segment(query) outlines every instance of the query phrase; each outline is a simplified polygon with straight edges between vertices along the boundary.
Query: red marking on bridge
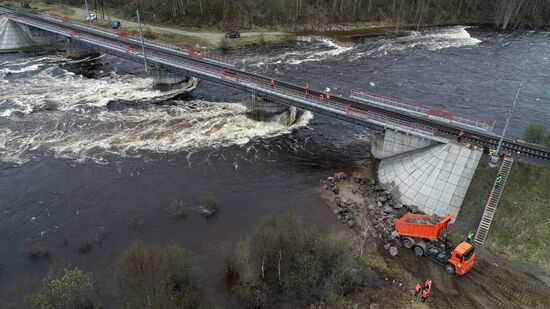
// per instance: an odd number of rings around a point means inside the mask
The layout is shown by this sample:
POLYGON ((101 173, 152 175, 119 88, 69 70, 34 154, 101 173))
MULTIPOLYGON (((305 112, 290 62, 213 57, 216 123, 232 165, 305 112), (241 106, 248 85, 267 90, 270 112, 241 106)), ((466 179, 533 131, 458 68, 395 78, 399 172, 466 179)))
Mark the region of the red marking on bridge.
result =
POLYGON ((121 38, 127 39, 132 35, 128 32, 124 31, 119 31, 118 33, 117 31, 117 36, 121 38))
POLYGON ((457 119, 455 118, 461 118, 493 127, 497 120, 488 120, 475 117, 468 116, 462 115, 442 109, 414 103, 404 100, 394 98, 375 93, 369 92, 359 88, 352 88, 352 95, 355 93, 365 94, 382 99, 394 102, 397 102, 409 107, 410 110, 419 112, 427 114, 429 116, 434 116, 442 118, 451 120, 452 121, 457 119))

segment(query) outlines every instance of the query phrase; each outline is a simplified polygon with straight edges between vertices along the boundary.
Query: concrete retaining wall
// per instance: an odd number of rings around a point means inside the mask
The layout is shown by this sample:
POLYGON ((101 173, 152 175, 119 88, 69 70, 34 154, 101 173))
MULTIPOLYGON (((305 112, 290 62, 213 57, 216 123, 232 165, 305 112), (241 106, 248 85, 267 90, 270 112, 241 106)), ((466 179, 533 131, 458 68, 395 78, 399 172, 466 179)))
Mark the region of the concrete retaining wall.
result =
POLYGON ((457 216, 472 178, 482 155, 482 150, 468 148, 460 144, 450 143, 449 144, 437 145, 406 153, 382 160, 378 168, 378 178, 382 187, 392 192, 393 196, 405 204, 418 206, 420 210, 430 214, 446 215, 450 213, 457 216))
POLYGON ((419 137, 414 135, 406 134, 389 129, 386 129, 385 133, 376 136, 372 141, 371 153, 378 159, 383 159, 414 150, 424 148, 428 146, 437 144, 437 142, 419 137))
POLYGON ((6 16, 0 16, 0 52, 4 52, 32 50, 50 50, 61 49, 64 47, 66 40, 64 37, 45 31, 17 23, 12 21, 6 16))

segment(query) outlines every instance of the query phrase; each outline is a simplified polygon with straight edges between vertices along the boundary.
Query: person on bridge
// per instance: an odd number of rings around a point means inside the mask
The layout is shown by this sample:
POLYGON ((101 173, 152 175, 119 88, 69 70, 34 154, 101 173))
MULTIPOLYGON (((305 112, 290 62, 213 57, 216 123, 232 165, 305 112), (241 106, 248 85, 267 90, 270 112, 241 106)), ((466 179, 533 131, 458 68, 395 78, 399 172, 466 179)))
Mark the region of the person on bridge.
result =
POLYGON ((329 87, 326 87, 324 93, 325 91, 325 98, 326 100, 330 100, 330 91, 331 91, 329 87))
POLYGON ((271 79, 271 84, 270 82, 271 87, 274 87, 275 83, 275 80, 273 79, 271 79))
POLYGON ((415 289, 415 297, 418 296, 419 293, 421 292, 422 288, 421 284, 419 283, 417 283, 415 289))
POLYGON ((306 96, 309 96, 309 90, 310 88, 309 83, 307 80, 305 88, 305 92, 306 96))
POLYGON ((457 140, 460 144, 462 138, 464 135, 464 131, 462 130, 460 130, 458 134, 457 140))
POLYGON ((474 234, 471 230, 470 232, 468 232, 466 241, 469 243, 471 243, 474 236, 474 234))

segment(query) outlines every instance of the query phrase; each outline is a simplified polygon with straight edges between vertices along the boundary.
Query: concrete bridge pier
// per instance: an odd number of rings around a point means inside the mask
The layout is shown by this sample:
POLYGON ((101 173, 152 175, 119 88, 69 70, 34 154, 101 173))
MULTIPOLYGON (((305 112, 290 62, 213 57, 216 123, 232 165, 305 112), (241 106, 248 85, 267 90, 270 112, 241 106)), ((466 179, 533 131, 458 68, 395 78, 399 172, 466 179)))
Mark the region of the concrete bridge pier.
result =
POLYGON ((170 88, 174 85, 182 83, 187 80, 186 76, 175 73, 161 69, 157 68, 154 69, 153 77, 155 86, 159 88, 170 88))
POLYGON ((76 43, 69 39, 66 48, 66 56, 74 60, 79 60, 99 55, 99 52, 88 49, 76 43))
POLYGON ((301 114, 301 113, 297 111, 296 107, 291 106, 291 107, 267 100, 257 97, 254 95, 249 95, 244 98, 242 103, 247 109, 247 115, 251 118, 260 121, 277 121, 285 125, 290 125, 294 124, 301 114))
POLYGON ((450 141, 445 144, 422 140, 417 137, 408 136, 403 133, 387 130, 383 141, 373 142, 373 155, 381 160, 377 169, 378 179, 381 187, 391 192, 393 196, 404 204, 417 206, 420 210, 430 214, 445 215, 450 213, 457 216, 483 151, 450 141))

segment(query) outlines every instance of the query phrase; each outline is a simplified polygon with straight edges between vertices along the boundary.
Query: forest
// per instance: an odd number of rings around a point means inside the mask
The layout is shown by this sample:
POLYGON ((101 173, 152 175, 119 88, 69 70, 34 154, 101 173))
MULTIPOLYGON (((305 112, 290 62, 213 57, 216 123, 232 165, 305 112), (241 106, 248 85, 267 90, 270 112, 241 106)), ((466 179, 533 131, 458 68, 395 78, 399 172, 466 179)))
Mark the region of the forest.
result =
MULTIPOLYGON (((269 28, 302 29, 323 30, 327 25, 355 23, 376 23, 398 28, 402 27, 459 24, 488 24, 503 29, 530 28, 547 28, 550 24, 550 0, 545 0, 87 0, 100 17, 108 15, 129 18, 134 16, 135 9, 139 8, 145 21, 150 22, 200 28, 234 29, 269 28)), ((53 2, 82 6, 83 0, 47 0, 53 2)))

